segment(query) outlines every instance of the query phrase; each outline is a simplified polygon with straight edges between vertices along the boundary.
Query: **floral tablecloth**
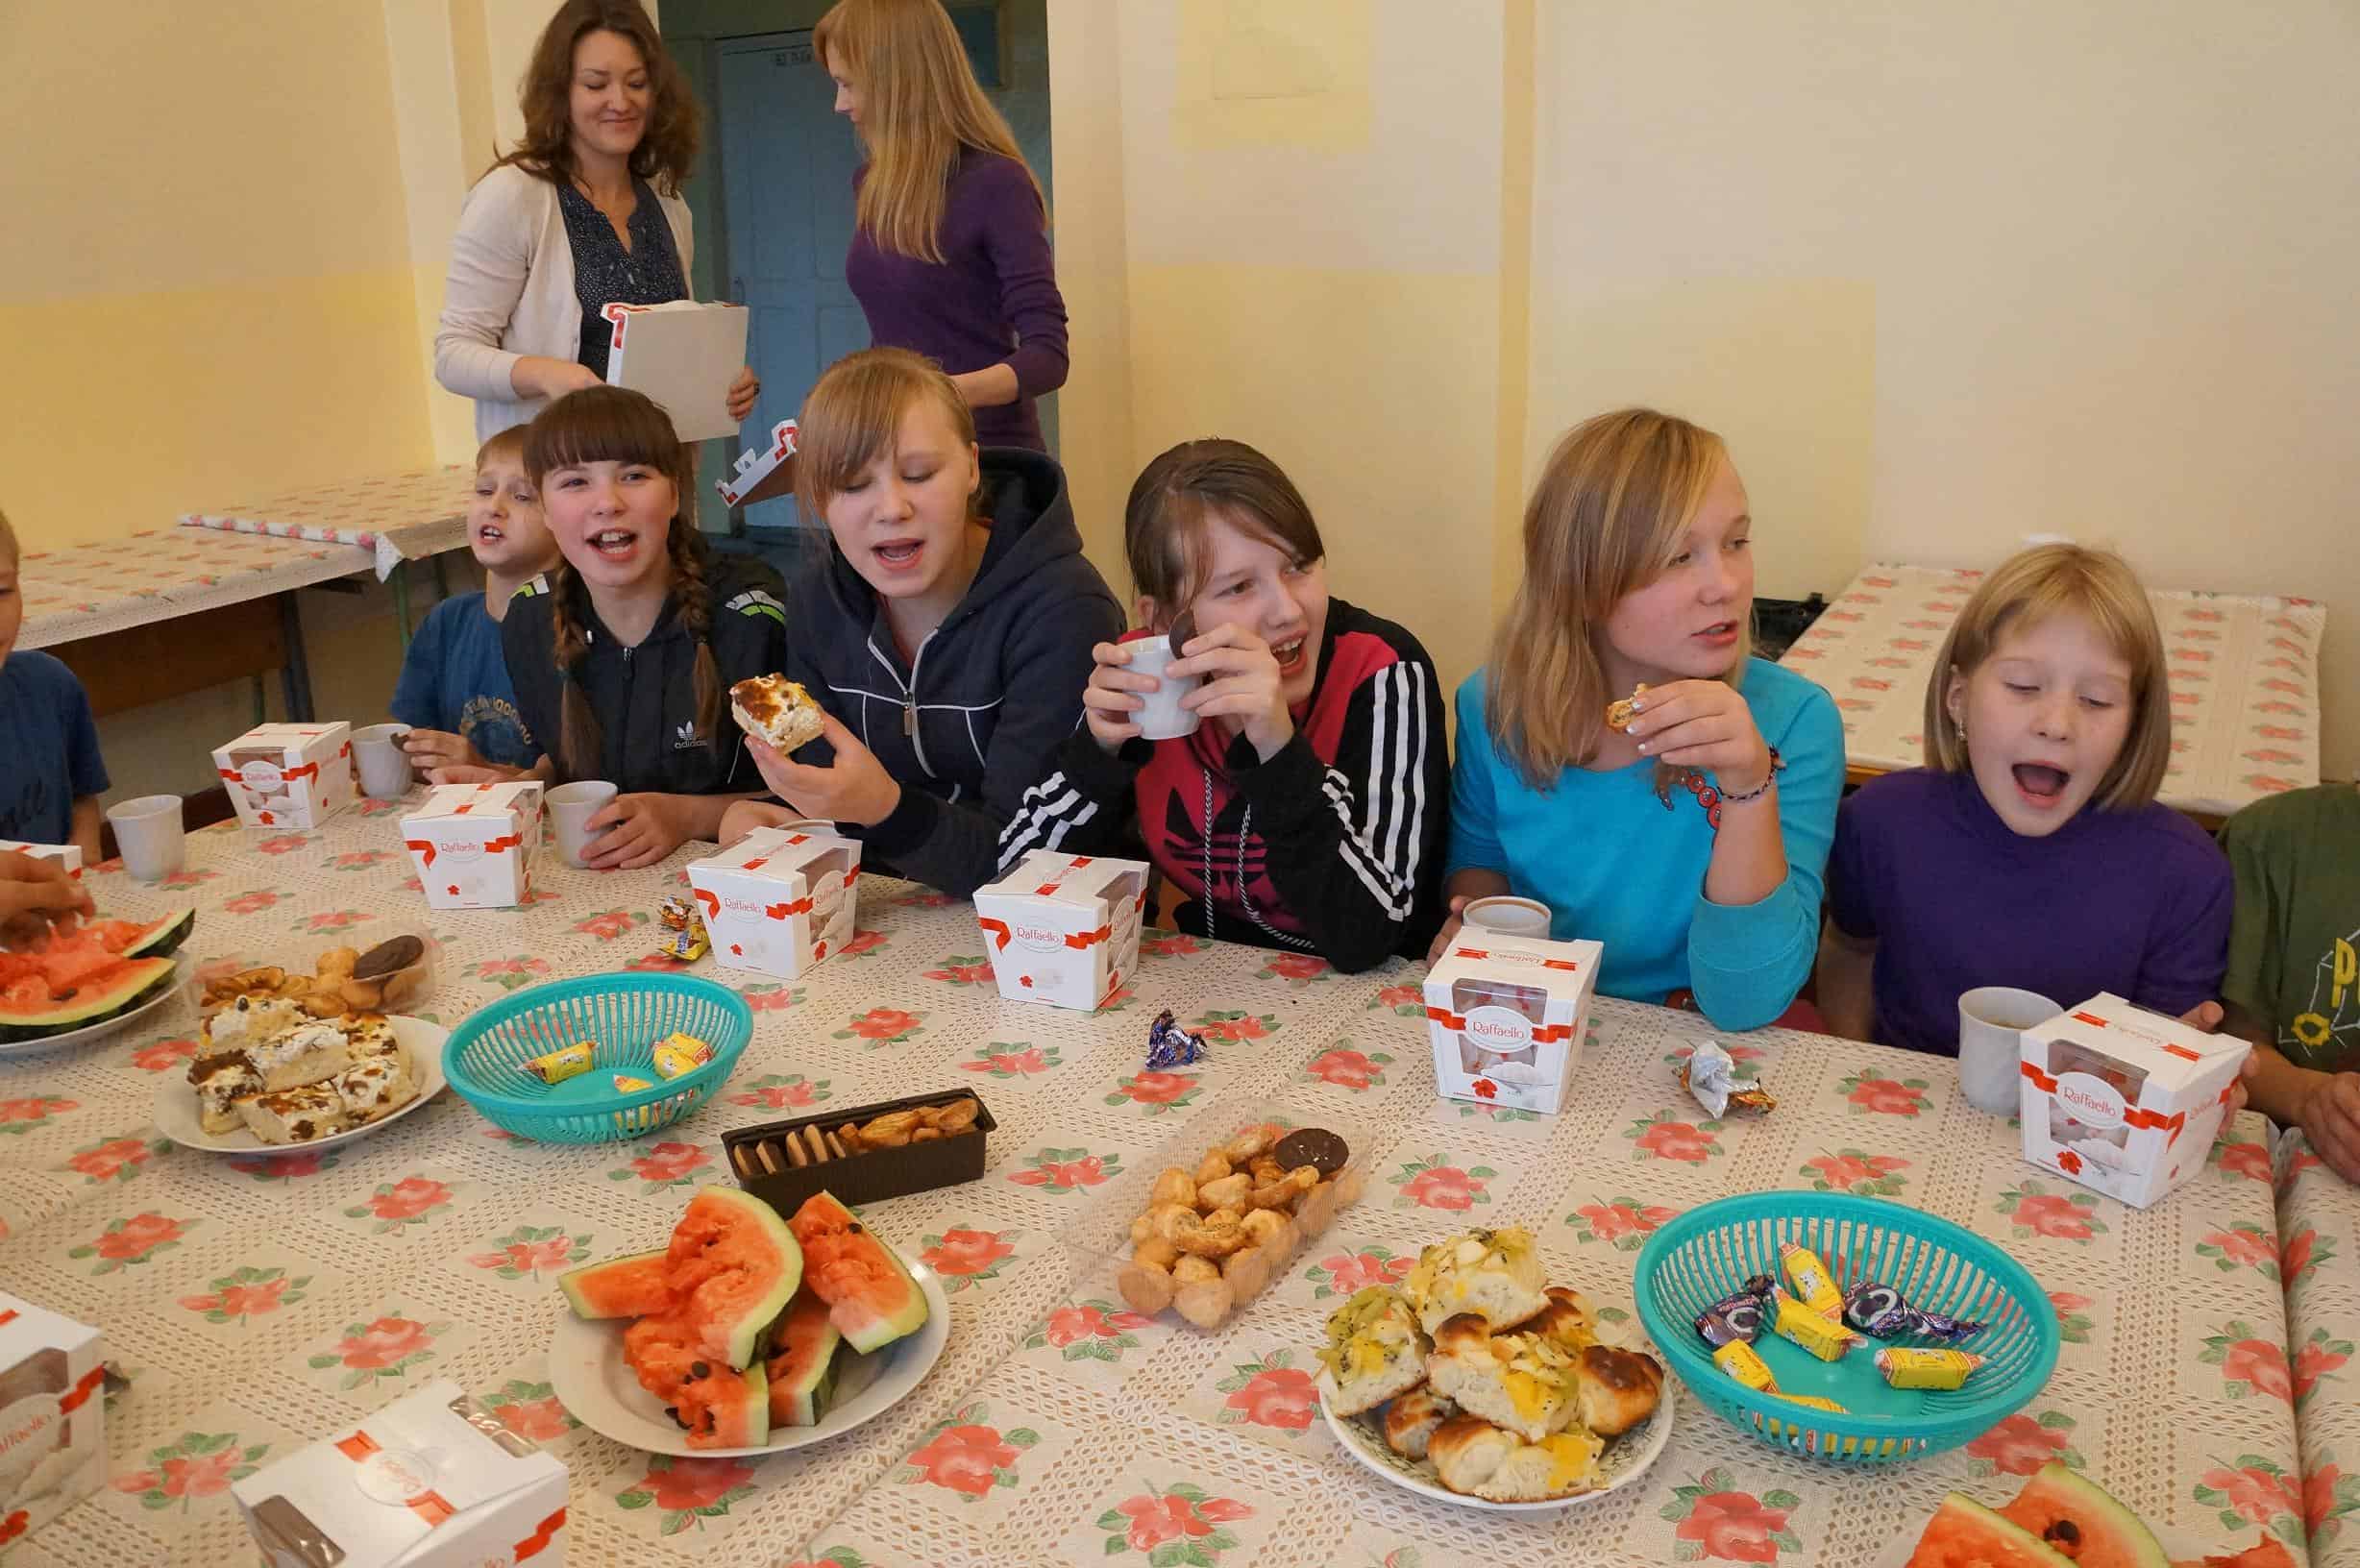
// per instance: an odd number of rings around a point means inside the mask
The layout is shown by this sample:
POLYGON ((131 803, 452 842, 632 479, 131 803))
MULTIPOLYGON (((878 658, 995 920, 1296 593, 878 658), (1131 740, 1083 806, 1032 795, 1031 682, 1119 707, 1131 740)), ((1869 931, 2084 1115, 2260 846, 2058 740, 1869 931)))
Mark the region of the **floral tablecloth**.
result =
POLYGON ((2280 1220, 2276 1267, 2286 1297, 2289 1334, 2287 1365, 2274 1369, 2274 1387, 2294 1404, 2300 1438, 2299 1511, 2308 1532, 2314 1568, 2349 1568, 2360 1563, 2360 1378, 2346 1372, 2360 1339, 2360 1192, 2319 1160, 2299 1131, 2284 1133, 2275 1151, 2280 1220))
POLYGON ((305 540, 162 528, 24 556, 21 575, 25 617, 16 646, 42 648, 262 598, 370 570, 372 554, 358 546, 305 540))
MULTIPOLYGON (((2304 599, 2151 590, 2171 673, 2174 727, 2173 755, 2161 792, 2162 800, 2177 809, 2226 816, 2256 798, 2319 783, 2321 713, 2318 666, 2326 610, 2304 599)), ((1876 562, 1847 587, 1780 662, 1827 687, 1842 711, 1850 765, 1891 772, 1922 765, 1924 695, 1936 652, 1982 573, 1876 562)))
MULTIPOLYGON (((1437 1100, 1412 966, 1341 978, 1313 960, 1152 933, 1133 986, 1100 1016, 999 1001, 969 906, 872 876, 852 944, 794 985, 721 971, 756 1008, 757 1034, 721 1100, 680 1127, 634 1143, 570 1149, 505 1139, 452 1095, 359 1142, 323 1153, 228 1159, 175 1148, 155 1130, 151 1094, 194 1050, 183 1001, 91 1047, 0 1058, 0 1281, 42 1303, 101 1325, 132 1382, 109 1406, 113 1483, 7 1552, 9 1565, 247 1561, 228 1482, 434 1376, 454 1377, 570 1466, 574 1563, 950 1563, 1441 1564, 1489 1562, 1870 1564, 1917 1529, 1950 1487, 1998 1502, 2050 1457, 2081 1466, 2191 1545, 2303 1534, 2271 1174, 2257 1118, 2244 1116, 2195 1180, 2152 1212, 2133 1213, 2022 1165, 2009 1128, 1964 1106, 1946 1062, 1773 1031, 1738 1039, 1782 1102, 1767 1119, 1707 1120, 1671 1076, 1700 1019, 1628 1003, 1599 1003, 1573 1108, 1556 1119, 1437 1100), (1964 1451, 1879 1473, 1774 1453, 1687 1401, 1657 1467, 1628 1490, 1558 1514, 1487 1517, 1396 1492, 1336 1449, 1312 1405, 1310 1355, 1326 1311, 1358 1285, 1403 1275, 1421 1242, 1470 1222, 1533 1226, 1558 1278, 1620 1311, 1645 1235, 1682 1210, 1733 1191, 1841 1188, 1933 1209, 2008 1245, 2052 1288, 2068 1338, 2055 1379, 2023 1412, 1964 1451), (824 1448, 755 1462, 658 1459, 579 1430, 550 1391, 544 1359, 560 1268, 657 1243, 697 1183, 721 1179, 720 1131, 812 1104, 847 1106, 948 1083, 973 1087, 998 1119, 983 1181, 871 1207, 864 1219, 943 1274, 954 1315, 945 1359, 904 1405, 824 1448), (1372 1168, 1367 1195, 1247 1310, 1212 1335, 1125 1311, 1101 1253, 1166 1156, 1273 1109, 1344 1130, 1372 1168), (1211 1064, 1186 1075, 1141 1070, 1147 1016, 1168 1005, 1212 1038, 1211 1064)), ((633 874, 553 870, 523 911, 431 916, 416 894, 387 803, 373 803, 314 832, 265 837, 226 825, 191 836, 190 869, 162 890, 90 872, 102 908, 135 917, 195 901, 194 955, 269 952, 424 924, 445 946, 431 1015, 445 1020, 534 980, 648 963, 652 910, 682 862, 633 874)))
POLYGON ((426 557, 462 545, 474 470, 455 464, 393 476, 337 482, 184 515, 178 522, 186 527, 353 546, 370 551, 380 579, 388 576, 403 560, 426 557))

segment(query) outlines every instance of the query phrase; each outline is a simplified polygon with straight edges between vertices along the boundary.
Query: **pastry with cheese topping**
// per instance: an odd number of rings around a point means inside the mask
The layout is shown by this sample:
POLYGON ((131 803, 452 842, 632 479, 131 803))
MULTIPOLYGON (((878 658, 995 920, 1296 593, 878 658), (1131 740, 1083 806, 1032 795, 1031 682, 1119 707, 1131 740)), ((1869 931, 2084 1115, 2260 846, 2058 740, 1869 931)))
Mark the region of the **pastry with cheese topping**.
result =
POLYGON ((1519 1438, 1473 1415, 1463 1414, 1442 1423, 1429 1437, 1428 1456, 1444 1486, 1465 1495, 1474 1495, 1522 1443, 1519 1438))
POLYGON ((1427 1459, 1431 1436, 1441 1425, 1459 1413, 1455 1403, 1435 1393, 1431 1387, 1423 1384, 1391 1398, 1383 1410, 1384 1436, 1389 1448, 1410 1459, 1427 1459))
POLYGON ((1518 1328, 1549 1306, 1542 1262, 1530 1232, 1520 1227, 1504 1227, 1497 1230, 1469 1230, 1426 1247, 1401 1287, 1416 1312, 1421 1330, 1433 1335, 1447 1318, 1465 1313, 1479 1314, 1494 1332, 1518 1328))
POLYGON ((732 716, 742 730, 763 740, 783 756, 824 733, 823 710, 800 684, 774 674, 742 679, 731 686, 729 694, 732 716))
POLYGON ((1535 1443, 1570 1424, 1576 1413, 1578 1376, 1574 1357, 1545 1337, 1531 1334, 1493 1335, 1482 1315, 1464 1312, 1446 1320, 1438 1328, 1426 1364, 1427 1382, 1438 1394, 1455 1400, 1462 1409, 1535 1443))
POLYGON ((1338 1415, 1348 1416, 1370 1410, 1426 1381, 1429 1342, 1419 1331, 1415 1315, 1397 1289, 1373 1285, 1356 1291, 1327 1321, 1327 1344, 1317 1353, 1329 1379, 1328 1403, 1338 1415))
POLYGON ((1553 1433, 1536 1443, 1521 1443, 1507 1455, 1487 1478, 1474 1487, 1474 1495, 1491 1502, 1510 1503, 1545 1501, 1593 1489, 1598 1485, 1597 1464, 1604 1445, 1598 1436, 1578 1430, 1553 1433))

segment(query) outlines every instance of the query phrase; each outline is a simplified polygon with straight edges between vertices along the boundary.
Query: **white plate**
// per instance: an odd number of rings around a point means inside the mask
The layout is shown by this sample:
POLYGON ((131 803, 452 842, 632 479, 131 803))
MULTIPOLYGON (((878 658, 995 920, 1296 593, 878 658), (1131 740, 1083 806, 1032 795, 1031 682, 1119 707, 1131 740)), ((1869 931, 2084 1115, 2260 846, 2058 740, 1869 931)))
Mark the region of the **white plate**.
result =
POLYGON ((1316 1381, 1320 1393, 1320 1410, 1330 1431, 1344 1449, 1380 1477, 1407 1490, 1439 1502, 1487 1512, 1541 1512, 1558 1510, 1594 1501, 1638 1479, 1652 1464, 1667 1444, 1673 1423, 1678 1380, 1666 1370, 1659 1407, 1646 1422, 1608 1443, 1599 1458, 1600 1486, 1565 1497, 1530 1502, 1499 1503, 1455 1492, 1442 1484, 1430 1461, 1413 1460, 1396 1454, 1385 1443, 1379 1420, 1384 1407, 1352 1418, 1337 1415, 1328 1403, 1328 1379, 1324 1370, 1316 1381))
POLYGON ((177 970, 154 996, 129 1011, 104 1020, 68 1032, 0 1044, 0 1056, 39 1052, 92 1040, 113 1033, 175 996, 180 990, 180 977, 177 970))
POLYGON ((388 1017, 397 1040, 407 1055, 420 1090, 410 1102, 375 1122, 305 1142, 285 1144, 268 1144, 244 1128, 222 1134, 208 1134, 203 1128, 196 1093, 183 1072, 168 1073, 156 1090, 152 1113, 156 1127, 174 1142, 199 1151, 247 1155, 258 1153, 280 1154, 326 1148, 374 1134, 427 1105, 447 1085, 441 1063, 448 1029, 419 1018, 397 1015, 388 1017))
POLYGON ((581 1424, 614 1440, 650 1453, 702 1458, 750 1457, 783 1452, 829 1440, 883 1413, 914 1390, 939 1359, 947 1342, 950 1316, 947 1300, 933 1270, 920 1260, 900 1254, 928 1304, 928 1320, 919 1330, 869 1355, 846 1354, 839 1365, 836 1400, 818 1426, 774 1430, 770 1442, 760 1447, 693 1448, 654 1396, 643 1389, 623 1358, 623 1335, 630 1320, 579 1320, 557 1297, 556 1323, 547 1359, 553 1391, 581 1424))

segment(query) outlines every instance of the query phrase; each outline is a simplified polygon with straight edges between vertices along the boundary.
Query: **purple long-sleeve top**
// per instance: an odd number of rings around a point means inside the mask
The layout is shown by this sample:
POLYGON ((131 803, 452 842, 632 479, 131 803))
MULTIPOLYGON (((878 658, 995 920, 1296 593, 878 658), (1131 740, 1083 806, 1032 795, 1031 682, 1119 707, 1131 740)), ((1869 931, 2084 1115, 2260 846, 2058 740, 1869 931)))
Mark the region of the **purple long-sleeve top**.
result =
MULTIPOLYGON (((934 358, 953 376, 1007 362, 1017 378, 1020 398, 1013 404, 973 409, 979 444, 1046 451, 1034 400, 1062 386, 1068 375, 1067 311, 1057 285, 1040 201, 1025 167, 1014 159, 969 147, 950 181, 940 237, 945 260, 940 264, 888 251, 857 227, 846 256, 847 282, 862 306, 875 345, 907 348, 934 358)), ((855 173, 855 190, 867 171, 855 173)))

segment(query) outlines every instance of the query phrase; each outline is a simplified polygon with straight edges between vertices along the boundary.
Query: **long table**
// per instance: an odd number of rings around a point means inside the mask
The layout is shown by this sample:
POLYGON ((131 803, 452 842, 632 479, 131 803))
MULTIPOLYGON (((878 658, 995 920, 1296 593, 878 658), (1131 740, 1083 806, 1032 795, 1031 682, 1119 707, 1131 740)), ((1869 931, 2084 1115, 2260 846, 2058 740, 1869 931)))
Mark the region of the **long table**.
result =
MULTIPOLYGON (((863 878, 858 938, 794 984, 702 967, 746 993, 757 1033, 721 1099, 679 1126, 631 1143, 565 1148, 504 1138, 454 1096, 327 1154, 228 1159, 171 1146, 150 1117, 155 1086, 188 1061, 195 1017, 182 1001, 86 1049, 0 1057, 0 1282, 105 1331, 131 1385, 111 1406, 111 1485, 11 1549, 10 1566, 251 1561, 228 1482, 439 1375, 483 1397, 569 1465, 574 1564, 1202 1562, 1243 1565, 1740 1561, 1856 1567, 1884 1560, 1954 1487, 1996 1504, 2050 1457, 2081 1466, 2163 1530, 2178 1556, 2274 1532, 2302 1557, 2299 1420, 2285 1384, 2288 1335, 2265 1126, 2244 1115, 2192 1183, 2137 1213, 2020 1164, 2011 1126, 1968 1108, 1947 1062, 1797 1033, 1736 1036, 1782 1102, 1767 1117, 1709 1121, 1672 1078, 1700 1017, 1613 1000, 1597 1004, 1572 1106, 1554 1119, 1437 1099, 1412 965, 1340 977, 1314 960, 1153 932, 1131 986, 1097 1016, 999 1000, 970 907, 908 884, 863 878), (1421 1243, 1468 1224, 1532 1226, 1557 1280, 1627 1311, 1636 1249, 1675 1213, 1728 1193, 1779 1188, 1845 1188, 1935 1211, 2008 1246, 2050 1288, 2067 1335, 2056 1376, 2022 1412, 1966 1450, 1870 1471, 1774 1452, 1686 1399, 1657 1466, 1628 1490, 1552 1515, 1492 1516, 1421 1501, 1370 1476, 1327 1436, 1308 1388, 1324 1313, 1356 1285, 1403 1273, 1421 1243), (873 1206, 864 1218, 942 1274, 953 1313, 946 1354, 907 1402, 832 1443, 759 1461, 655 1458, 578 1429, 551 1392, 544 1360, 562 1267, 659 1243, 697 1183, 723 1180, 722 1130, 812 1105, 849 1106, 940 1085, 971 1086, 998 1119, 981 1182, 873 1206), (1371 1164, 1368 1193, 1260 1298, 1216 1334, 1127 1315, 1088 1238, 1128 1216, 1170 1157, 1271 1110, 1343 1130, 1371 1164), (1142 1071, 1147 1019, 1164 1006, 1209 1033, 1212 1060, 1189 1074, 1142 1071)), ((648 964, 656 900, 680 887, 686 854, 643 872, 546 871, 523 911, 430 916, 414 887, 388 803, 372 802, 310 833, 198 832, 185 872, 157 889, 102 866, 88 874, 102 910, 134 917, 196 903, 192 955, 254 954, 424 924, 444 946, 429 1015, 445 1022, 537 980, 648 964)))

